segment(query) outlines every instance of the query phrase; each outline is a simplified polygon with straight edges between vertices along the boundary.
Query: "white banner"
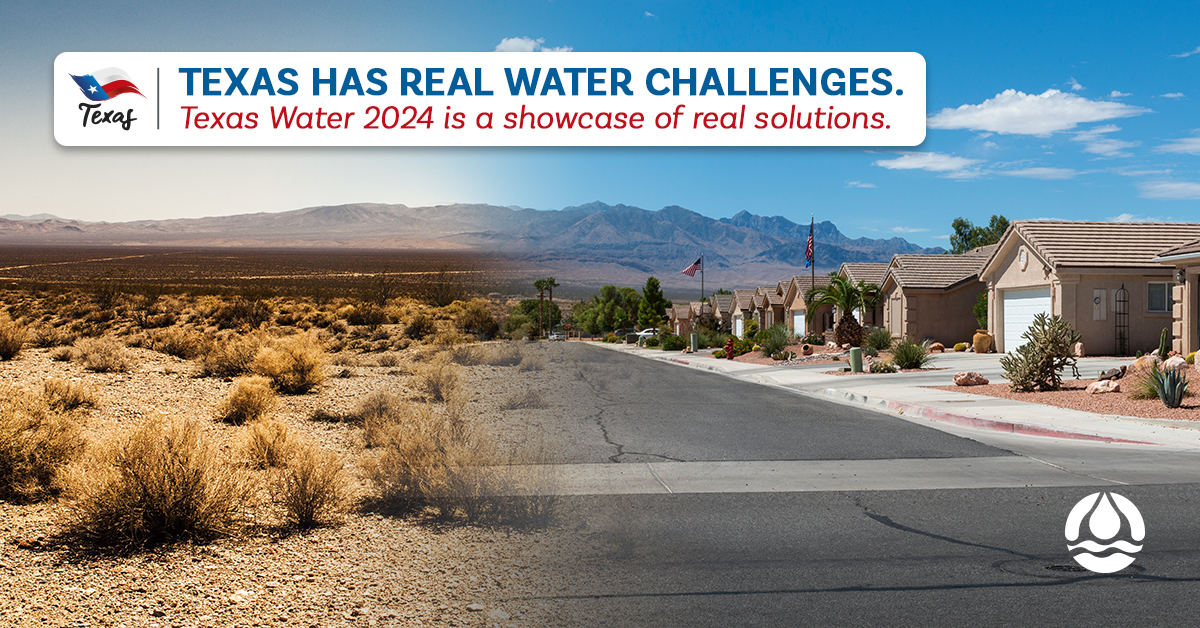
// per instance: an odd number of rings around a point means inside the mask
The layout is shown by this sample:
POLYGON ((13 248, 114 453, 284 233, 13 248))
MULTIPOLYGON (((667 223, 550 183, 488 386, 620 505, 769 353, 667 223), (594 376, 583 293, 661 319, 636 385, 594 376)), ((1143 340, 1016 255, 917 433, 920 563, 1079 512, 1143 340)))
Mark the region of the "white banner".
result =
POLYGON ((65 146, 855 146, 910 147, 923 143, 926 131, 926 68, 923 56, 909 52, 833 53, 593 53, 571 52, 505 53, 347 53, 343 52, 267 53, 108 53, 70 52, 57 56, 54 66, 54 128, 56 141, 65 146))

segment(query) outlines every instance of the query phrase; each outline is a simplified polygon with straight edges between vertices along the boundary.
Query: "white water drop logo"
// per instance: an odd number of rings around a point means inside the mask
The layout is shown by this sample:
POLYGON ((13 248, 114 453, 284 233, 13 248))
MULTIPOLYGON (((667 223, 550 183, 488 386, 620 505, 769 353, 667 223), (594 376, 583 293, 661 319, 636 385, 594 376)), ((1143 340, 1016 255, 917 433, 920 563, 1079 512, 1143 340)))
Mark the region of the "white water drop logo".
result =
POLYGON ((1142 547, 1133 543, 1142 541, 1145 536, 1145 526, 1139 511, 1130 500, 1118 494, 1097 492, 1085 497, 1074 506, 1067 519, 1065 532, 1068 546, 1074 560, 1088 570, 1099 573, 1114 573, 1132 564, 1142 547), (1081 525, 1086 519, 1091 538, 1075 543, 1080 537, 1081 525), (1123 528, 1122 519, 1128 522, 1128 536, 1130 540, 1116 538, 1123 528))

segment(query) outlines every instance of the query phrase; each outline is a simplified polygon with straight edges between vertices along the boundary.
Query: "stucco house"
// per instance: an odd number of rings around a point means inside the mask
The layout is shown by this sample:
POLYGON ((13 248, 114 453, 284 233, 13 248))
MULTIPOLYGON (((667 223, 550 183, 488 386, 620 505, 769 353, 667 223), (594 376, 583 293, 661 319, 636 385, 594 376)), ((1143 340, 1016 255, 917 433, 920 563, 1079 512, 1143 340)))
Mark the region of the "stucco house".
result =
POLYGON ((887 329, 896 337, 908 336, 920 340, 929 338, 949 346, 959 342, 969 342, 978 328, 973 308, 979 295, 986 291, 986 286, 979 282, 979 272, 997 245, 978 248, 961 255, 948 255, 898 254, 894 256, 881 283, 884 303, 883 320, 887 329))
POLYGON ((784 321, 784 303, 780 288, 778 284, 774 286, 763 286, 758 288, 754 300, 755 313, 760 329, 765 329, 784 321))
POLYGON ((731 306, 731 329, 733 334, 739 337, 743 337, 747 323, 751 320, 754 315, 754 303, 755 290, 749 289, 735 289, 731 306))
MULTIPOLYGON (((838 274, 855 284, 861 281, 867 284, 872 284, 876 286, 881 286, 890 264, 886 263, 866 263, 844 262, 839 269, 838 274)), ((872 327, 882 327, 884 323, 884 299, 880 298, 873 311, 860 311, 855 313, 861 325, 872 327)))
POLYGON ((783 297, 786 323, 789 330, 793 335, 805 336, 810 333, 824 331, 833 327, 832 306, 819 306, 812 320, 807 320, 807 306, 804 300, 804 296, 813 286, 822 287, 829 284, 831 278, 827 275, 817 276, 794 276, 787 282, 783 297))
POLYGON ((723 330, 728 331, 733 329, 732 321, 733 313, 734 298, 732 294, 715 294, 710 299, 714 316, 718 319, 723 330))
MULTIPOLYGON (((1094 355, 1126 354, 1157 348, 1162 329, 1174 327, 1177 270, 1172 264, 1185 261, 1186 244, 1200 239, 1200 223, 1127 223, 1068 221, 1013 221, 979 274, 988 291, 989 328, 997 351, 1010 352, 1024 342, 1021 337, 1039 311, 1062 316, 1081 334, 1086 353, 1094 355)), ((1195 343, 1179 333, 1177 340, 1195 343)))
POLYGON ((692 327, 691 313, 692 309, 690 304, 686 305, 673 305, 669 312, 669 316, 671 327, 671 331, 678 336, 684 336, 691 333, 692 327))
POLYGON ((1161 252, 1155 257, 1156 261, 1175 270, 1172 304, 1172 319, 1173 349, 1177 352, 1185 355, 1200 349, 1200 291, 1197 286, 1200 281, 1200 239, 1161 252))

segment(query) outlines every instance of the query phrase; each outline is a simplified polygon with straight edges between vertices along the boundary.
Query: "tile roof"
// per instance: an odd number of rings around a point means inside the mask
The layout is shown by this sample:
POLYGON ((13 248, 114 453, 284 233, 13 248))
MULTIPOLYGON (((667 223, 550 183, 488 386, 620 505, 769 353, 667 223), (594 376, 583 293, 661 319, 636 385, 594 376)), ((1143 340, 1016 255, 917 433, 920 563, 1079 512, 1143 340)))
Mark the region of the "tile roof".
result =
POLYGON ((816 275, 814 284, 814 277, 810 275, 801 275, 793 276, 789 283, 794 283, 802 294, 815 285, 819 287, 829 285, 831 277, 827 275, 816 275))
POLYGON ((770 293, 765 295, 770 305, 784 305, 784 300, 782 296, 776 293, 770 293))
POLYGON ((1154 259, 1163 250, 1172 250, 1200 239, 1200 223, 1133 223, 1031 220, 1013 222, 1005 236, 1006 241, 1016 231, 1034 248, 1039 255, 1054 267, 1087 267, 1124 268, 1135 267, 1162 268, 1154 259))
POLYGON ((844 262, 840 270, 844 272, 848 279, 854 282, 863 281, 869 284, 872 283, 881 285, 889 267, 889 263, 866 263, 844 262))
POLYGON ((1200 253, 1200 239, 1174 248, 1158 253, 1157 257, 1166 257, 1180 255, 1186 255, 1200 253))
POLYGON ((885 277, 892 276, 901 288, 923 288, 946 289, 968 280, 975 279, 998 245, 990 245, 972 250, 960 255, 896 254, 885 277))
POLYGON ((687 307, 683 306, 675 305, 672 308, 672 318, 676 320, 685 320, 690 319, 690 306, 687 307))
POLYGON ((736 309, 746 310, 750 310, 754 308, 753 299, 755 295, 755 290, 747 289, 734 289, 734 299, 736 309))
POLYGON ((713 296, 713 300, 715 304, 716 311, 722 313, 727 313, 731 311, 734 301, 734 296, 726 294, 718 294, 713 296))

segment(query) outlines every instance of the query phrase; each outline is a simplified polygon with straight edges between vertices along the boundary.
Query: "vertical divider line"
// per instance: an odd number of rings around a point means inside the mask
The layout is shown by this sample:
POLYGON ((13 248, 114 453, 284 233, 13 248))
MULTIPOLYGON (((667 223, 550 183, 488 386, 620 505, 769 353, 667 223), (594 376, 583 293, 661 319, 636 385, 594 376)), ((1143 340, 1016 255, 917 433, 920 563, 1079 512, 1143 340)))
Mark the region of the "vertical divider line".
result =
POLYGON ((156 68, 156 130, 160 130, 161 124, 161 83, 160 78, 161 68, 156 68))

